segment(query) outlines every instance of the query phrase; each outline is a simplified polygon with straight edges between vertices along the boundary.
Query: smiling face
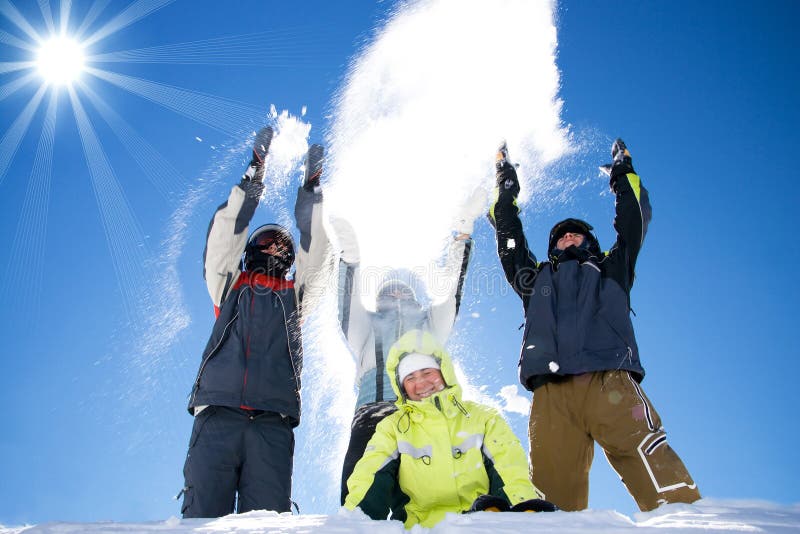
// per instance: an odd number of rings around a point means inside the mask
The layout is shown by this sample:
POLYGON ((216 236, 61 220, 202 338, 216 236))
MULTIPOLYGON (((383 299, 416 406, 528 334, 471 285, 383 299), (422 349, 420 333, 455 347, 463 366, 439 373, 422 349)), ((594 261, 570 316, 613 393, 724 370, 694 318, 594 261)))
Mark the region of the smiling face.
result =
POLYGON ((444 389, 444 380, 441 371, 435 368, 426 368, 412 372, 403 379, 402 386, 409 399, 413 401, 418 401, 428 397, 444 389))
POLYGON ((567 232, 558 240, 556 244, 556 248, 562 251, 567 249, 570 246, 574 246, 578 247, 582 244, 586 237, 582 233, 567 232))

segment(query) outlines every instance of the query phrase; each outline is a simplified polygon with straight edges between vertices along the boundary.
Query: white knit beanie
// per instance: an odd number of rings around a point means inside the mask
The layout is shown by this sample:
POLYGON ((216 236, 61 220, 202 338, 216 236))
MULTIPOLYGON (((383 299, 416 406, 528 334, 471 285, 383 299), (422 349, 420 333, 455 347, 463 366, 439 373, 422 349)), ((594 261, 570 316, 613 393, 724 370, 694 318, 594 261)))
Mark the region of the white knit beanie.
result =
POLYGON ((403 380, 410 374, 418 370, 429 368, 441 369, 437 360, 432 356, 427 354, 413 353, 409 353, 402 357, 397 368, 397 372, 399 380, 399 385, 402 389, 403 380))

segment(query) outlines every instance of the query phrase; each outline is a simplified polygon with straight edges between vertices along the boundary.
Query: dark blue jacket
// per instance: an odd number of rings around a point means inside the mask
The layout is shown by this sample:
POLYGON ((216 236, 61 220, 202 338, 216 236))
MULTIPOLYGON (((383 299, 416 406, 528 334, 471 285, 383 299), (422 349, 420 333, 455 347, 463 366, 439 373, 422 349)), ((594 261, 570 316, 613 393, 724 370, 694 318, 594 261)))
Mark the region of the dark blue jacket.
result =
POLYGON ((300 418, 300 379, 302 367, 302 346, 293 284, 260 274, 252 275, 244 271, 229 293, 223 304, 204 353, 189 406, 191 412, 195 406, 212 405, 271 411, 285 415, 297 426, 300 418))
MULTIPOLYGON (((210 225, 204 257, 204 276, 218 315, 203 355, 188 407, 191 414, 198 407, 211 405, 270 411, 284 415, 296 426, 300 420, 300 381, 303 358, 298 303, 294 282, 265 275, 240 271, 241 259, 248 237, 248 226, 258 204, 260 189, 249 191, 247 183, 233 187, 227 202, 218 208, 210 225)), ((302 285, 302 264, 308 265, 308 249, 301 247, 297 252, 297 271, 294 278, 302 285)), ((306 199, 310 206, 319 202, 313 195, 306 199)))
POLYGON ((630 292, 634 279, 634 268, 651 216, 648 194, 633 169, 615 169, 612 173, 612 187, 616 195, 616 215, 614 223, 618 238, 610 251, 598 254, 574 246, 549 262, 539 263, 529 249, 523 231, 516 200, 519 189, 515 170, 509 165, 498 171, 498 195, 490 217, 496 229, 499 256, 507 279, 522 299, 525 312, 525 327, 519 365, 520 381, 529 390, 560 377, 598 371, 619 369, 631 371, 639 381, 644 377, 645 372, 640 362, 638 349, 630 317, 630 292))

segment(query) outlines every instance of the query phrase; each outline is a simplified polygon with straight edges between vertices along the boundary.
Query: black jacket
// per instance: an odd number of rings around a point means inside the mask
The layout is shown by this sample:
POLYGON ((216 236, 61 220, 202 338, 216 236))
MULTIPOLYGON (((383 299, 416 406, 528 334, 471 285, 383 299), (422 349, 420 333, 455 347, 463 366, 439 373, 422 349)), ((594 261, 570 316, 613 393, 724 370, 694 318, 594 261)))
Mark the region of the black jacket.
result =
POLYGON ((528 248, 516 203, 519 188, 515 169, 507 164, 498 173, 497 199, 489 216, 496 229, 498 252, 507 280, 522 299, 525 312, 525 327, 519 365, 520 381, 529 391, 559 377, 596 371, 620 369, 631 371, 639 381, 644 377, 630 316, 630 292, 634 279, 634 268, 651 216, 651 210, 647 191, 631 168, 615 168, 612 172, 612 187, 616 195, 616 215, 614 223, 618 238, 610 251, 595 256, 586 250, 570 247, 558 258, 540 264, 528 248))
MULTIPOLYGON (((218 208, 210 225, 204 257, 204 276, 218 315, 203 355, 188 407, 191 414, 196 407, 212 405, 270 411, 287 416, 293 425, 299 424, 302 353, 298 295, 302 293, 305 273, 311 271, 308 247, 301 246, 297 252, 297 269, 294 277, 298 287, 296 294, 294 281, 279 279, 260 273, 240 272, 241 259, 247 240, 249 223, 257 207, 260 189, 252 193, 244 183, 233 188, 227 202, 218 208)), ((308 203, 309 221, 319 199, 311 195, 302 199, 308 203)))

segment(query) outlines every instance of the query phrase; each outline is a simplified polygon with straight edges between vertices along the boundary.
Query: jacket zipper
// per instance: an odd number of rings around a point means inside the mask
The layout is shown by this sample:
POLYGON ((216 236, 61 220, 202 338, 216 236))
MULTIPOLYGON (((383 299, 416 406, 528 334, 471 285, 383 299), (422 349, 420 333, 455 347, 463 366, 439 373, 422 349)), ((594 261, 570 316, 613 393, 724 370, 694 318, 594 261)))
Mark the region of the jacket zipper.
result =
POLYGON ((238 310, 240 305, 240 300, 244 292, 242 290, 237 298, 237 311, 224 328, 221 336, 218 342, 204 359, 200 367, 194 384, 190 401, 190 405, 193 403, 195 398, 204 369, 207 364, 220 348, 222 343, 227 337, 227 333, 229 328, 235 321, 238 318, 239 314, 238 310))
POLYGON ((295 382, 295 391, 298 404, 298 411, 300 407, 300 386, 298 378, 298 374, 292 354, 290 339, 290 335, 288 327, 288 319, 285 306, 279 293, 273 291, 281 305, 284 317, 284 324, 287 336, 287 348, 291 365, 292 365, 295 382))

